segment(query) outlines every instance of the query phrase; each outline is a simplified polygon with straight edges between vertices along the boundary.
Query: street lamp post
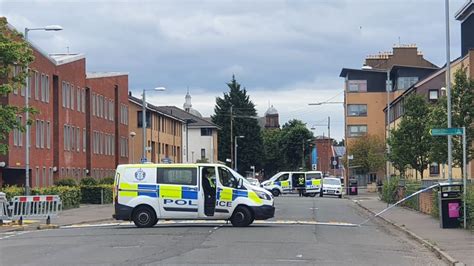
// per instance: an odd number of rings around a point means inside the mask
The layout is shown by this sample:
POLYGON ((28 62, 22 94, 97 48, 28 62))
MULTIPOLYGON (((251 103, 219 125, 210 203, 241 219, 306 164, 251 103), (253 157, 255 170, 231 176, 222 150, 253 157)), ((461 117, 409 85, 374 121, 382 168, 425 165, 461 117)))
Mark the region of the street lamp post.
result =
POLYGON ((146 157, 147 151, 147 140, 146 133, 147 129, 146 114, 146 105, 147 107, 146 100, 146 91, 164 91, 167 89, 163 87, 156 87, 158 88, 150 89, 143 89, 142 98, 142 122, 143 134, 142 145, 143 143, 142 152, 142 162, 146 162, 147 160, 147 155, 146 157))
POLYGON ((130 136, 132 141, 132 158, 131 163, 135 163, 134 158, 134 138, 136 135, 136 133, 132 131, 132 132, 129 133, 130 136))
MULTIPOLYGON (((445 0, 445 14, 446 36, 446 75, 447 103, 447 125, 450 129, 452 125, 451 102, 451 83, 450 48, 450 41, 449 18, 449 0, 445 0)), ((448 141, 448 182, 452 184, 452 135, 447 135, 448 141)))
MULTIPOLYGON (((29 125, 28 126, 29 117, 29 97, 30 93, 29 78, 29 67, 27 66, 25 70, 26 74, 27 74, 26 78, 25 107, 25 131, 26 135, 25 142, 25 194, 28 195, 30 194, 29 165, 30 164, 29 159, 30 134, 29 125)), ((36 28, 24 28, 24 39, 28 44, 28 32, 37 30, 48 31, 60 31, 64 29, 58 25, 48 25, 48 26, 36 28)))
POLYGON ((234 161, 234 168, 235 166, 234 170, 237 171, 238 171, 237 164, 237 148, 238 146, 237 139, 246 137, 244 136, 240 135, 242 136, 235 136, 234 139, 234 145, 235 143, 234 151, 235 153, 234 158, 235 156, 234 161))

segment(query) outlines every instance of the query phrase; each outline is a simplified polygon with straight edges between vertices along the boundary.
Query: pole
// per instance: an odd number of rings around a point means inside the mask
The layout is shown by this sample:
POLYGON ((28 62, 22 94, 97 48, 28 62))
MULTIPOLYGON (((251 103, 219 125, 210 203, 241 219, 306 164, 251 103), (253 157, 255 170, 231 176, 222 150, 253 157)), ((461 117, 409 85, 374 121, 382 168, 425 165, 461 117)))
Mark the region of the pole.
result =
POLYGON ((188 157, 189 153, 188 138, 188 119, 186 122, 186 162, 189 163, 189 157, 188 159, 189 155, 188 157))
POLYGON ((237 162, 237 149, 238 145, 237 140, 237 136, 233 139, 235 139, 234 145, 235 143, 234 152, 235 152, 234 159, 235 160, 234 167, 235 167, 234 170, 237 171, 238 171, 237 168, 238 167, 237 162))
POLYGON ((146 160, 146 120, 146 102, 145 89, 143 90, 142 99, 142 119, 143 137, 142 142, 143 142, 142 160, 146 160))
MULTIPOLYGON (((387 133, 386 142, 387 156, 390 152, 390 146, 388 142, 388 140, 390 137, 390 93, 391 89, 390 78, 390 70, 387 70, 386 90, 387 102, 387 133)), ((388 160, 386 162, 386 175, 387 181, 390 181, 390 164, 388 160)))
MULTIPOLYGON (((328 137, 329 151, 331 155, 330 157, 335 157, 333 153, 331 136, 330 123, 330 116, 328 116, 328 137)), ((330 161, 330 167, 328 168, 332 169, 332 174, 334 175, 335 172, 334 167, 331 166, 333 165, 331 159, 330 161)))
POLYGON ((305 141, 303 138, 302 147, 302 170, 304 170, 304 159, 305 149, 304 145, 305 141))
POLYGON ((463 127, 463 136, 462 134, 463 142, 463 196, 464 194, 463 201, 463 217, 464 229, 468 228, 467 227, 467 212, 466 208, 467 194, 467 162, 466 133, 466 129, 467 128, 463 127))
POLYGON ((132 144, 132 162, 130 163, 135 163, 134 160, 134 137, 131 138, 132 144))
MULTIPOLYGON (((25 104, 25 109, 26 107, 25 114, 25 159, 25 193, 27 196, 30 195, 30 178, 29 174, 30 162, 29 158, 30 135, 30 129, 28 124, 29 118, 29 69, 27 65, 25 72, 26 71, 27 76, 26 77, 26 81, 25 104)), ((24 37, 26 42, 28 42, 28 28, 25 28, 24 37)))
POLYGON ((231 104, 230 109, 230 136, 231 146, 230 144, 231 152, 230 151, 231 160, 231 168, 233 168, 232 166, 234 166, 233 149, 233 107, 231 104))
MULTIPOLYGON (((451 117, 451 90, 450 81, 451 77, 450 54, 450 41, 449 18, 449 0, 445 0, 445 12, 446 34, 446 72, 447 106, 447 118, 448 128, 451 128, 452 124, 451 117)), ((452 136, 448 134, 448 182, 452 184, 452 136)))

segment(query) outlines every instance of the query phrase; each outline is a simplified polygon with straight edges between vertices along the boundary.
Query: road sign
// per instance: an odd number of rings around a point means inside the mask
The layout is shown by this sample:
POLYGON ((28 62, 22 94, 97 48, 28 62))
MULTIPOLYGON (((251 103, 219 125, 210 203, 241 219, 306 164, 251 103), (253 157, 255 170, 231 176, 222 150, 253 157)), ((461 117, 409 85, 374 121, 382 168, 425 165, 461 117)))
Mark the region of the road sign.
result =
POLYGON ((312 164, 312 170, 317 170, 317 164, 312 164))
POLYGON ((430 134, 433 136, 439 136, 456 135, 462 135, 463 133, 463 129, 461 128, 435 128, 430 130, 430 134))

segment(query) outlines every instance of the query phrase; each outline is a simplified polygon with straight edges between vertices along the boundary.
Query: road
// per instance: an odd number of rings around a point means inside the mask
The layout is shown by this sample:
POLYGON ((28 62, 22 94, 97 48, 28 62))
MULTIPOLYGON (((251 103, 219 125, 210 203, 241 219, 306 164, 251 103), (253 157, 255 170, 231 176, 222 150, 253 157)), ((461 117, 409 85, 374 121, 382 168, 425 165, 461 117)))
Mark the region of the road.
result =
POLYGON ((21 232, 0 236, 0 265, 57 265, 80 264, 130 265, 217 264, 269 264, 286 265, 291 264, 346 265, 445 265, 426 249, 399 232, 375 221, 359 227, 347 226, 338 226, 342 223, 357 224, 367 219, 368 215, 350 200, 326 197, 322 198, 301 198, 291 195, 276 198, 276 217, 266 222, 254 224, 246 228, 236 228, 224 223, 197 223, 187 224, 171 222, 160 224, 153 228, 139 230, 129 223, 88 225, 50 230, 21 232))

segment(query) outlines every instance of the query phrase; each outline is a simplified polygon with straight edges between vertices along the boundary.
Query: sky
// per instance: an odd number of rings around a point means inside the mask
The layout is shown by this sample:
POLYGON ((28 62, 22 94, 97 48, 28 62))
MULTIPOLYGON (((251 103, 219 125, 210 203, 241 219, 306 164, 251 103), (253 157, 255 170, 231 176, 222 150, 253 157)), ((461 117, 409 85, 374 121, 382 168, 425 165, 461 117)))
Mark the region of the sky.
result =
MULTIPOLYGON (((129 73, 129 89, 139 98, 142 89, 163 86, 168 89, 164 92, 149 92, 146 99, 156 105, 173 105, 182 107, 187 89, 191 92, 193 107, 206 116, 212 116, 216 97, 222 97, 233 74, 241 85, 246 88, 251 100, 255 103, 259 115, 263 115, 271 103, 280 113, 280 125, 291 119, 301 119, 317 135, 327 135, 327 118, 331 116, 331 138, 342 139, 344 135, 344 109, 342 104, 330 104, 310 107, 309 102, 343 101, 343 79, 339 77, 342 67, 360 68, 368 55, 391 50, 394 44, 416 44, 427 59, 441 67, 445 62, 445 1, 441 0, 265 0, 204 0, 200 1, 182 0, 167 1, 155 0, 116 1, 108 0, 35 0, 31 1, 13 0, 0 0, 0 16, 5 16, 16 29, 58 24, 65 29, 59 32, 30 32, 29 39, 47 53, 82 53, 86 55, 87 72, 116 71, 129 73)), ((450 0, 451 59, 460 56, 460 23, 454 19, 454 14, 466 0, 450 0)))

